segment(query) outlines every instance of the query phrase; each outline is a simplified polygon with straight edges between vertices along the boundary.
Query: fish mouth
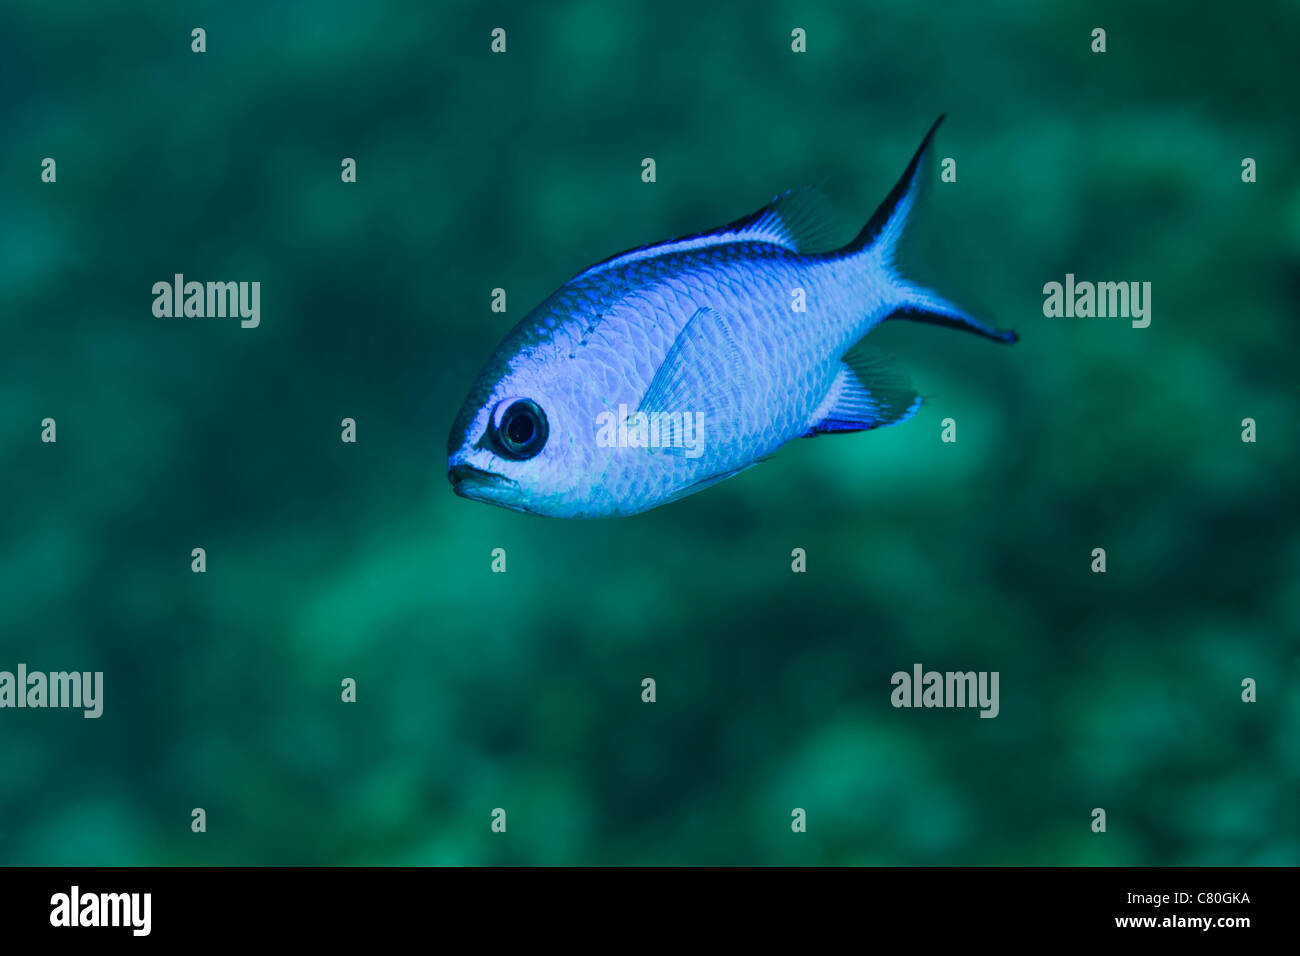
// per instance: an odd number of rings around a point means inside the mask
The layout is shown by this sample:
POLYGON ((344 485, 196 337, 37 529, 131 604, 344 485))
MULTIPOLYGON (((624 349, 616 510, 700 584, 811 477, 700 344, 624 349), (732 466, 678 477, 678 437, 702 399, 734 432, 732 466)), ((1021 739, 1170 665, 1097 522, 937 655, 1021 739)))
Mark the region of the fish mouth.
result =
POLYGON ((515 486, 516 482, 503 476, 467 464, 459 463, 450 466, 447 473, 455 494, 466 498, 482 500, 488 499, 492 490, 504 490, 515 486))

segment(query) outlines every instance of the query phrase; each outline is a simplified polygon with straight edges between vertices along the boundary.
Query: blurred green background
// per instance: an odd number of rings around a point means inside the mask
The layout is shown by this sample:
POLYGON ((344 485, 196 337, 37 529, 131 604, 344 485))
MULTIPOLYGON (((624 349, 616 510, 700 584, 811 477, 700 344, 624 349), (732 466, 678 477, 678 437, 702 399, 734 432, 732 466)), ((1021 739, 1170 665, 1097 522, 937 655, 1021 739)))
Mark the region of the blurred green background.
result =
POLYGON ((1269 1, 1224 18, 1164 4, 909 3, 639 4, 74 3, 9 0, 0 8, 0 271, 4 292, 0 669, 104 671, 104 717, 85 721, 77 711, 0 710, 0 862, 11 864, 1300 864, 1300 545, 1296 533, 1300 176, 1295 73, 1300 7, 1269 1), (851 237, 892 185, 933 118, 947 111, 935 154, 957 159, 958 182, 932 188, 918 238, 928 270, 1023 336, 1013 349, 934 327, 895 322, 873 334, 932 398, 916 419, 893 430, 795 443, 761 467, 689 499, 631 519, 566 524, 457 499, 444 478, 447 430, 474 375, 507 329, 563 280, 610 253, 747 215, 781 189, 826 179, 851 237), (1001 672, 1001 714, 891 708, 889 676, 913 665, 1001 672), (154 318, 151 285, 179 271, 191 279, 261 281, 262 321, 154 318), (1081 279, 1152 281, 1152 323, 1042 317, 1043 283, 1081 279), (208 573, 190 573, 191 548, 207 548, 208 573), (489 311, 492 288, 508 289, 509 313, 489 311), (507 54, 488 52, 493 27, 507 29, 507 54), (340 442, 341 418, 357 419, 358 444, 340 442), (340 183, 342 157, 357 158, 358 182, 340 183), (1090 573, 1092 548, 1107 548, 1108 573, 1090 573), (1240 702, 1242 678, 1258 680, 1259 703, 1240 702), (44 417, 58 420, 58 444, 39 442, 44 417), (206 28, 208 53, 190 52, 191 28, 206 28), (793 547, 807 549, 808 573, 790 573, 793 547), (1258 183, 1241 183, 1242 157, 1258 161, 1258 183), (1107 29, 1108 53, 1090 52, 1092 28, 1107 29), (494 807, 508 810, 507 834, 489 831, 494 807), (792 808, 807 809, 808 833, 791 833, 792 808), (208 811, 208 833, 190 832, 193 807, 208 811), (342 678, 357 679, 357 703, 340 702, 342 678), (57 159, 57 184, 39 181, 45 156, 57 159), (958 421, 958 443, 939 442, 945 417, 958 421), (1090 831, 1092 808, 1107 809, 1107 833, 1090 831), (1240 441, 1244 417, 1258 421, 1258 443, 1240 441), (658 702, 640 701, 645 676, 658 680, 658 702), (488 569, 496 547, 507 549, 507 574, 488 569), (790 51, 794 27, 807 30, 807 54, 790 51), (657 160, 658 182, 640 182, 645 156, 657 160))

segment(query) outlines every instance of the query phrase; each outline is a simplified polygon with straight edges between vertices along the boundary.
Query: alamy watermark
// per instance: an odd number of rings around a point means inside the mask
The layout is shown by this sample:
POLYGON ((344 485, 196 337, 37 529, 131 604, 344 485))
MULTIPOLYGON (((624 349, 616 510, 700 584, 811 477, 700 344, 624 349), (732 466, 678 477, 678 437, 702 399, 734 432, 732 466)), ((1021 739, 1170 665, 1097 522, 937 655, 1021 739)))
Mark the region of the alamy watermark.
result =
POLYGON ((26 663, 18 663, 16 672, 0 671, 0 708, 83 708, 85 718, 98 718, 102 715, 103 699, 102 692, 103 672, 28 672, 26 663))
POLYGON ((1130 318, 1133 328, 1147 328, 1151 321, 1151 282, 1076 282, 1074 274, 1070 273, 1065 276, 1065 283, 1050 281, 1043 286, 1044 301, 1043 314, 1047 317, 1107 317, 1130 318))
POLYGON ((999 712, 999 672, 951 672, 923 671, 922 665, 917 663, 910 674, 903 671, 895 672, 890 679, 895 688, 891 693, 891 703, 895 708, 912 707, 980 707, 980 718, 996 718, 999 712))
POLYGON ((661 449, 680 448, 686 458, 697 458, 703 453, 704 433, 704 415, 698 412, 657 412, 631 411, 626 404, 620 404, 617 413, 609 410, 596 415, 597 445, 601 447, 623 447, 661 449))
POLYGON ((134 936, 148 936, 151 931, 151 893, 82 893, 78 885, 71 885, 69 893, 57 893, 51 896, 50 924, 54 927, 130 927, 134 936))
POLYGON ((154 296, 153 313, 156 317, 239 317, 242 328, 256 328, 260 323, 260 281, 212 282, 185 281, 183 274, 175 274, 172 282, 160 281, 153 284, 152 291, 154 296))

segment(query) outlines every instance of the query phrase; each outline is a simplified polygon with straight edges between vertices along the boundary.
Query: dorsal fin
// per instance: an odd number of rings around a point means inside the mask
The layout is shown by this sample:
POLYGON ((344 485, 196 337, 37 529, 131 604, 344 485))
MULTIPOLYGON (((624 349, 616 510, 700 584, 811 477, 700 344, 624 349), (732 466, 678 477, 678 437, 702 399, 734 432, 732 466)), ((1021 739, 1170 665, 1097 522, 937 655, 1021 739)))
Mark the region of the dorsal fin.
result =
POLYGON ((589 275, 636 261, 675 253, 733 243, 766 243, 793 253, 809 254, 834 249, 833 235, 839 223, 831 205, 819 187, 807 186, 783 193, 752 214, 713 230, 632 249, 603 260, 586 270, 582 275, 589 275))
POLYGON ((738 238, 730 241, 765 241, 797 253, 810 254, 835 249, 834 234, 838 225, 838 219, 830 202, 818 186, 806 186, 785 192, 754 213, 724 228, 732 231, 738 238))

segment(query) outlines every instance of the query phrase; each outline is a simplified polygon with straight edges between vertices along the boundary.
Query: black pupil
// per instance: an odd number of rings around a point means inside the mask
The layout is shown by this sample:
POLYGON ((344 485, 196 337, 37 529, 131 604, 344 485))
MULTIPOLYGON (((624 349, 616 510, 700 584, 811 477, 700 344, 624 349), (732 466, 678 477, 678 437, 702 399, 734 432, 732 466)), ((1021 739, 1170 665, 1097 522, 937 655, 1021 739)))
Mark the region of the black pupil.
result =
POLYGON ((489 434, 496 453, 510 460, 521 461, 531 458, 538 454, 546 443, 548 435, 548 421, 542 409, 530 400, 520 399, 510 401, 498 418, 495 412, 489 434))
POLYGON ((527 444, 532 438, 535 432, 534 424, 527 410, 521 410, 509 418, 506 427, 506 435, 513 444, 522 446, 527 444))

